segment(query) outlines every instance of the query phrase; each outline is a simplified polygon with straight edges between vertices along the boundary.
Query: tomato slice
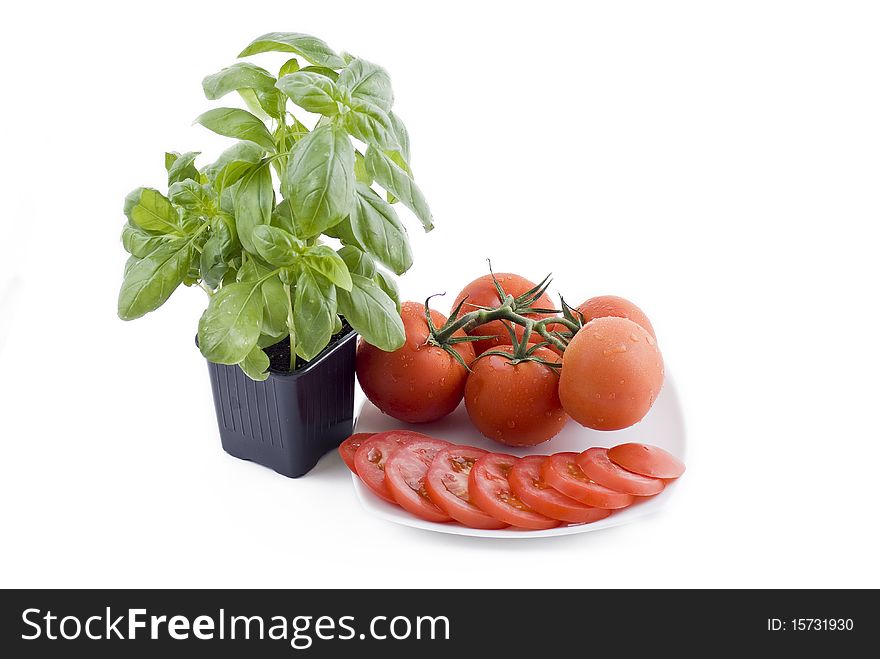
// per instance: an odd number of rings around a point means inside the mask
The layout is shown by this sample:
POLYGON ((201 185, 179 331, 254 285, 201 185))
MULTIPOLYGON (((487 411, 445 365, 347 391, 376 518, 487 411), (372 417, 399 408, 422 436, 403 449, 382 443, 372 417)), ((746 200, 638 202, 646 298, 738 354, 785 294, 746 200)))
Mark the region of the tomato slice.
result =
POLYGON ((469 475, 476 460, 487 454, 485 450, 468 446, 449 446, 437 454, 428 470, 424 483, 430 499, 456 521, 468 527, 482 529, 500 529, 509 525, 485 513, 472 503, 469 491, 469 475))
POLYGON ((415 441, 399 447, 391 453, 385 464, 385 486, 399 505, 417 517, 434 522, 447 522, 453 519, 432 501, 425 487, 425 480, 428 470, 436 455, 450 445, 446 442, 433 439, 415 441))
POLYGON ((561 452, 548 457, 541 468, 541 475, 544 481, 556 490, 564 495, 589 506, 606 509, 620 509, 630 505, 636 500, 632 495, 619 492, 601 485, 589 479, 575 461, 578 454, 571 452, 561 452))
POLYGON ((409 431, 395 430, 376 434, 362 443, 355 453, 354 461, 356 473, 367 487, 378 496, 391 503, 397 503, 384 484, 384 468, 386 460, 395 449, 410 442, 423 439, 431 439, 426 435, 409 431))
POLYGON ((607 448, 593 447, 577 455, 576 462, 591 480, 617 491, 638 496, 650 496, 659 493, 665 486, 664 480, 643 476, 626 470, 609 460, 607 448))
POLYGON ((541 477, 541 467, 549 459, 545 456, 531 455, 520 459, 511 470, 508 479, 513 492, 522 502, 541 514, 564 522, 577 524, 594 522, 609 516, 610 510, 585 505, 562 494, 548 485, 541 477))
POLYGON ((672 479, 680 477, 685 472, 685 466, 683 462, 664 449, 651 445, 636 443, 625 443, 608 450, 608 456, 612 462, 627 470, 641 475, 655 478, 672 479))
POLYGON ((354 457, 357 450, 363 442, 371 437, 376 433, 355 433, 342 442, 338 448, 339 453, 343 461, 353 473, 357 473, 355 466, 354 457))
POLYGON ((511 455, 496 453, 491 453, 479 458, 475 463, 469 475, 469 491, 473 502, 486 513, 515 527, 538 530, 552 528, 559 525, 559 521, 540 514, 531 509, 514 494, 508 480, 508 475, 519 459, 511 455))

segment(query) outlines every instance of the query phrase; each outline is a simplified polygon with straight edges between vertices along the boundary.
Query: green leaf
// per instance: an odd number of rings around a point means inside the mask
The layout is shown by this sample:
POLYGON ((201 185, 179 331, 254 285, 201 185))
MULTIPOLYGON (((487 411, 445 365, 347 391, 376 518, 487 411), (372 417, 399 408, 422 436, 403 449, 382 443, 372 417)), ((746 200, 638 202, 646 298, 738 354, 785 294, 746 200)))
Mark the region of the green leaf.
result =
POLYGON ((270 152, 274 152, 275 148, 274 140, 266 127, 260 119, 249 112, 235 108, 215 108, 204 113, 196 118, 195 122, 200 124, 220 135, 250 141, 262 146, 270 152))
POLYGON ((340 112, 340 103, 344 102, 343 96, 332 80, 320 74, 301 70, 284 76, 277 81, 276 87, 285 94, 295 103, 307 111, 333 117, 340 112))
POLYGON ((377 269, 374 259, 368 254, 354 246, 346 245, 339 249, 336 253, 341 257, 351 273, 358 274, 367 278, 372 278, 375 274, 377 269))
POLYGON ((194 164, 196 158, 201 152, 188 152, 178 156, 168 170, 168 185, 170 186, 175 183, 189 179, 199 181, 199 173, 194 164))
POLYGON ((199 321, 198 336, 200 350, 207 359, 215 363, 228 364, 237 364, 246 358, 255 345, 260 335, 263 307, 259 290, 261 282, 234 283, 224 286, 211 298, 207 309, 199 321))
POLYGON ((299 61, 295 58, 291 58, 284 63, 280 68, 278 78, 280 78, 288 74, 293 73, 300 70, 300 66, 299 61))
POLYGON ((278 203, 272 213, 271 220, 271 225, 282 229, 295 236, 297 234, 295 221, 289 200, 285 199, 278 203))
POLYGON ((312 237, 335 225, 348 215, 354 197, 354 149, 347 134, 340 128, 333 125, 324 125, 316 129, 298 142, 288 165, 285 178, 282 182, 283 196, 289 200, 301 237, 312 237))
POLYGON ((350 223, 354 236, 359 244, 381 263, 400 276, 412 266, 413 258, 406 230, 401 223, 393 207, 368 187, 359 183, 356 187, 355 201, 350 216, 350 223))
POLYGON ((170 201, 158 191, 152 188, 137 188, 126 197, 124 205, 124 213, 133 224, 143 229, 165 233, 181 233, 180 218, 177 211, 172 205, 170 201))
POLYGON ((216 190, 221 190, 235 183, 248 173, 261 160, 266 150, 250 141, 241 141, 222 152, 215 162, 207 166, 204 171, 216 190))
POLYGON ((299 258, 299 254, 303 249, 303 243, 286 230, 268 225, 260 225, 255 227, 252 233, 252 241, 258 254, 268 262, 279 267, 292 267, 299 258))
POLYGON ((264 281, 261 287, 261 294, 263 309, 263 315, 261 327, 261 334, 276 337, 276 342, 287 334, 288 300, 283 284, 277 274, 264 281))
POLYGON ((260 100, 255 90, 249 88, 237 89, 237 93, 244 102, 246 106, 251 113, 262 121, 267 121, 271 118, 263 108, 260 100))
POLYGON ((419 188, 405 170, 383 151, 371 146, 367 149, 365 160, 367 170, 377 183, 396 197, 414 213, 421 222, 427 232, 433 229, 433 219, 428 204, 419 188))
POLYGON ((158 234, 144 230, 132 224, 126 223, 123 230, 121 237, 124 249, 130 254, 136 258, 141 259, 146 257, 162 244, 172 238, 164 234, 158 234))
POLYGON ((170 170, 170 169, 174 163, 181 155, 177 152, 166 152, 164 160, 166 172, 170 170))
POLYGON ((210 218, 217 214, 218 208, 218 202, 217 195, 209 185, 202 185, 191 179, 174 183, 169 189, 169 198, 175 204, 185 209, 189 214, 201 217, 210 218))
POLYGON ((324 42, 315 37, 299 33, 271 32, 258 37, 240 53, 239 58, 266 52, 288 52, 297 54, 313 64, 338 69, 345 65, 345 61, 324 42))
POLYGON ((399 349, 405 342, 405 333, 402 320, 394 302, 374 281, 356 274, 352 275, 353 286, 351 292, 338 289, 337 294, 338 307, 349 323, 368 343, 388 352, 399 349))
POLYGON ((308 268, 304 268, 297 280, 294 307, 294 324, 297 329, 296 336, 297 353, 308 362, 319 354, 328 344, 332 335, 337 306, 335 286, 324 278, 316 275, 308 268))
POLYGON ((258 226, 270 223, 274 199, 274 191, 272 185, 271 173, 268 166, 263 165, 254 170, 242 179, 235 196, 234 205, 237 231, 239 239, 246 250, 253 253, 257 253, 252 237, 254 229, 258 226))
POLYGON ((398 162, 401 167, 411 175, 411 171, 409 167, 411 160, 410 140, 408 130, 398 115, 391 111, 388 114, 391 124, 395 140, 399 146, 398 153, 402 156, 403 162, 407 165, 404 167, 402 163, 398 162))
POLYGON ((393 103, 393 95, 390 78, 386 70, 378 65, 355 57, 339 74, 338 84, 348 90, 353 98, 374 104, 387 113, 391 108, 393 103))
POLYGON ((369 174, 366 169, 364 157, 359 151, 355 151, 355 164, 354 169, 356 181, 364 184, 368 186, 371 186, 373 182, 373 178, 369 174))
POLYGON ((231 92, 241 89, 266 90, 273 89, 276 81, 275 77, 263 68, 247 62, 238 62, 216 73, 205 77, 202 82, 203 90, 207 99, 216 100, 231 92))
POLYGON ((268 377, 268 369, 270 365, 270 360, 264 351, 256 345, 238 365, 245 374, 253 380, 258 381, 265 381, 268 377))
POLYGON ((159 246, 146 257, 132 264, 127 268, 118 299, 118 314, 121 319, 128 320, 139 318, 162 305, 182 282, 188 271, 192 257, 193 249, 191 240, 172 239, 159 246))
POLYGON ((338 81, 339 74, 335 71, 327 67, 321 66, 311 66, 305 66, 299 70, 316 73, 324 76, 330 79, 334 82, 338 81))
POLYGON ((384 150, 395 150, 399 148, 394 133, 392 123, 386 112, 378 106, 367 101, 353 99, 349 106, 349 111, 343 116, 345 129, 352 135, 366 144, 374 146, 384 150))
POLYGON ((362 250, 364 249, 354 234, 351 223, 351 215, 334 226, 325 230, 324 234, 338 239, 345 245, 352 245, 362 250))
POLYGON ((200 272, 203 282, 212 289, 216 289, 229 269, 228 263, 232 258, 238 243, 235 232, 235 227, 232 218, 224 214, 215 218, 211 223, 212 232, 202 249, 200 257, 200 272))
POLYGON ((303 263, 335 285, 346 290, 350 290, 352 285, 350 274, 345 262, 338 253, 328 246, 324 245, 318 245, 307 248, 302 255, 303 263))
POLYGON ((372 279, 394 302, 399 313, 401 309, 401 304, 399 290, 397 284, 389 273, 382 270, 378 270, 372 279))

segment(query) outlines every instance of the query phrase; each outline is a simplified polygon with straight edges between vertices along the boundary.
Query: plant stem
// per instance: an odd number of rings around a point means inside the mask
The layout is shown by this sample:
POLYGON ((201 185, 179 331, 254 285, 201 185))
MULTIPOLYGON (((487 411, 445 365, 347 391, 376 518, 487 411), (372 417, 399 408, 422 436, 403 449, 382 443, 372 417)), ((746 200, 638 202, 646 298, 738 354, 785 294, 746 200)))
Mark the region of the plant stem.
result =
POLYGON ((544 340, 562 351, 566 349, 566 343, 547 329, 547 324, 559 324, 564 326, 572 332, 577 332, 580 328, 578 324, 561 316, 554 316, 537 320, 521 315, 514 310, 515 299, 508 294, 499 307, 492 309, 479 309, 463 315, 454 321, 437 330, 433 337, 434 341, 440 345, 446 344, 459 329, 469 334, 474 328, 492 321, 499 320, 511 322, 524 327, 524 336, 528 337, 533 333, 539 334, 544 340))

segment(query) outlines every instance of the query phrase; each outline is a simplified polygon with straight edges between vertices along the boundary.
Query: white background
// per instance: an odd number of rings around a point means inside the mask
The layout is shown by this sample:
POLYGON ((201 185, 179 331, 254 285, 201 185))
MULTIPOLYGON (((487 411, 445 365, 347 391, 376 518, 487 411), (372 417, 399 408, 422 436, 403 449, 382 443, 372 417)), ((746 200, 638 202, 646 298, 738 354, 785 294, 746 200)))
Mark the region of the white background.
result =
MULTIPOLYGON (((880 208, 880 13, 870 2, 343 2, 215 2, 20 3, 3 11, 0 248, 0 586, 240 586, 273 587, 395 586, 765 586, 880 587, 878 520, 880 317, 878 313, 877 225, 880 208), (163 185, 163 150, 201 150, 206 164, 228 143, 189 122, 212 104, 201 97, 200 78, 227 65, 250 39, 269 30, 304 31, 387 67, 413 140, 413 168, 434 209, 437 231, 425 236, 407 213, 417 264, 400 282, 407 299, 457 289, 486 270, 485 262, 535 278, 553 270, 556 288, 574 302, 603 292, 623 295, 639 303, 651 318, 682 396, 688 425, 689 470, 670 506, 658 516, 609 531, 538 541, 498 541, 448 537, 397 527, 367 516, 356 503, 348 473, 333 453, 305 478, 291 481, 221 451, 205 365, 192 341, 205 298, 200 290, 180 290, 162 310, 130 324, 116 318, 116 298, 125 256, 119 241, 123 195, 138 185, 163 185)), ((273 68, 284 59, 279 55, 255 60, 273 68)))

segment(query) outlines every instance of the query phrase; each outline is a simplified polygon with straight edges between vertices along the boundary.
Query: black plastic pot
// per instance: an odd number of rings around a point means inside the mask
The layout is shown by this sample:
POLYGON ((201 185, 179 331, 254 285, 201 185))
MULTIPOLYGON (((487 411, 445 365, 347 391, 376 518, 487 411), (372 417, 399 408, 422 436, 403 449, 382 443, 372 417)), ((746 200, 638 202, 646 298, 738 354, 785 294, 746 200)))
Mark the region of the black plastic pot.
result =
POLYGON ((306 365, 291 373, 270 371, 268 380, 256 382, 247 377, 239 367, 208 362, 209 371, 222 446, 230 455, 261 464, 289 477, 299 477, 311 470, 323 455, 340 444, 352 432, 353 422, 356 334, 352 329, 306 365))

